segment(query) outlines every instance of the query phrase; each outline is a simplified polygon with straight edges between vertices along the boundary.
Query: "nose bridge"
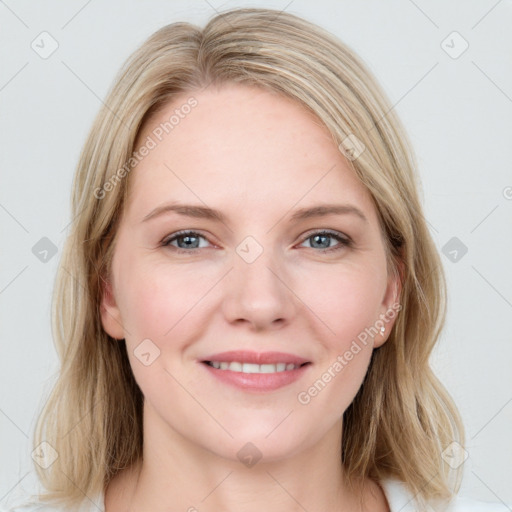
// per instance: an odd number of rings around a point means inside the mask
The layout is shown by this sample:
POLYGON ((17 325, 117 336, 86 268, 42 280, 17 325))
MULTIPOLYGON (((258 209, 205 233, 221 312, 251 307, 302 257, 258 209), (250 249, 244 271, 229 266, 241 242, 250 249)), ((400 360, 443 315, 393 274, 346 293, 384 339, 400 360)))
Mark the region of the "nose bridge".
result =
POLYGON ((224 313, 230 322, 238 322, 245 321, 260 329, 289 321, 293 316, 295 309, 293 295, 286 284, 287 280, 285 268, 277 253, 269 247, 264 247, 253 237, 246 237, 237 247, 233 262, 233 270, 229 273, 224 303, 224 313))

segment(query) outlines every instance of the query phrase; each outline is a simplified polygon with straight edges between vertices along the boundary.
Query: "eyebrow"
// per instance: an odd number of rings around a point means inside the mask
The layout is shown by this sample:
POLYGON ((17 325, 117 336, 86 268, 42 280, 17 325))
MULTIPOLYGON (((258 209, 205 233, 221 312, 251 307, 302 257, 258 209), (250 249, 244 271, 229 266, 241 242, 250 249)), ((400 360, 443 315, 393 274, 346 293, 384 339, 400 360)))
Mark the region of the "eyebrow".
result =
MULTIPOLYGON (((198 205, 190 205, 178 203, 169 203, 156 208, 146 215, 141 222, 145 222, 170 212, 174 212, 181 215, 190 217, 217 221, 223 223, 227 220, 225 215, 221 212, 211 208, 198 205)), ((303 220, 316 217, 321 217, 331 215, 355 215, 367 223, 368 221, 366 217, 360 209, 353 205, 347 204, 325 204, 296 210, 291 217, 289 221, 294 221, 303 220)))

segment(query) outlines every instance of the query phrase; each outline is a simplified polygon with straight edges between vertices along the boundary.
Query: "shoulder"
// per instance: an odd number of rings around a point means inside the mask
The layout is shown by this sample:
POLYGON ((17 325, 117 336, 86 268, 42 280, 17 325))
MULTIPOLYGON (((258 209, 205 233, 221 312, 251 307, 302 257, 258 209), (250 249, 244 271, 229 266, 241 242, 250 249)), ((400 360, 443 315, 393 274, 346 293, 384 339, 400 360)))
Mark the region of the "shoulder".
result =
MULTIPOLYGON (((393 479, 384 479, 379 482, 387 498, 390 508, 390 512, 416 512, 417 508, 414 498, 403 482, 393 479)), ((501 503, 492 503, 479 501, 463 497, 457 496, 450 503, 446 504, 444 510, 437 505, 430 510, 448 512, 509 512, 511 508, 501 503)))
POLYGON ((5 496, 0 503, 0 512, 28 512, 43 511, 45 506, 38 502, 36 494, 32 494, 23 485, 18 485, 5 496))
MULTIPOLYGON (((54 504, 41 502, 38 498, 39 487, 38 486, 35 493, 30 492, 25 488, 19 487, 10 492, 0 503, 0 512, 70 512, 68 508, 54 504)), ((104 512, 104 498, 102 492, 92 499, 85 499, 82 505, 75 512, 104 512)))

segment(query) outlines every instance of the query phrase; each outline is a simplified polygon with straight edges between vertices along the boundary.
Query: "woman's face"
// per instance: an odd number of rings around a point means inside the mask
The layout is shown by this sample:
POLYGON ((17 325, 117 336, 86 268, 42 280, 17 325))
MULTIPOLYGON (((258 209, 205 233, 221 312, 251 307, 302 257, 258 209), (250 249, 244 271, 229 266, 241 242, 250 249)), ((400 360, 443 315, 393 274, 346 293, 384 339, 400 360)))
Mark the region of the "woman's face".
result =
POLYGON ((112 263, 111 280, 102 300, 102 319, 105 330, 114 338, 125 338, 131 368, 145 398, 145 425, 233 460, 241 449, 254 450, 269 460, 289 455, 312 446, 327 435, 340 435, 341 416, 356 394, 366 373, 372 350, 384 342, 391 328, 398 282, 388 275, 383 241, 373 202, 322 124, 293 101, 250 86, 229 85, 183 95, 147 123, 140 135, 136 150, 144 144, 150 149, 130 175, 130 197, 121 220, 112 263), (216 361, 217 369, 204 361, 216 361), (182 108, 188 101, 194 108, 182 108), (175 114, 171 130, 168 121, 175 114))

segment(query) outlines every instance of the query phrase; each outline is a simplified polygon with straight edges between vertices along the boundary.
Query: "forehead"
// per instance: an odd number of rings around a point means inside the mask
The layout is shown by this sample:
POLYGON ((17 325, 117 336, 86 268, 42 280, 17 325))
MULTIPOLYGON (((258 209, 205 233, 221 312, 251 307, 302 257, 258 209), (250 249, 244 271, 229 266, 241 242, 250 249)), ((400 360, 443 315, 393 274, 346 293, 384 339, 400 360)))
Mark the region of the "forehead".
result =
POLYGON ((278 94, 253 86, 228 84, 221 87, 181 94, 146 123, 138 137, 137 148, 151 137, 156 145, 138 164, 130 177, 131 183, 130 203, 140 212, 172 199, 212 202, 218 207, 249 207, 255 204, 268 209, 277 207, 288 208, 300 201, 300 206, 306 206, 310 203, 350 200, 367 209, 372 207, 369 193, 356 176, 345 157, 341 154, 330 133, 318 118, 297 102, 278 94), (184 104, 194 104, 194 108, 183 108, 184 104))

